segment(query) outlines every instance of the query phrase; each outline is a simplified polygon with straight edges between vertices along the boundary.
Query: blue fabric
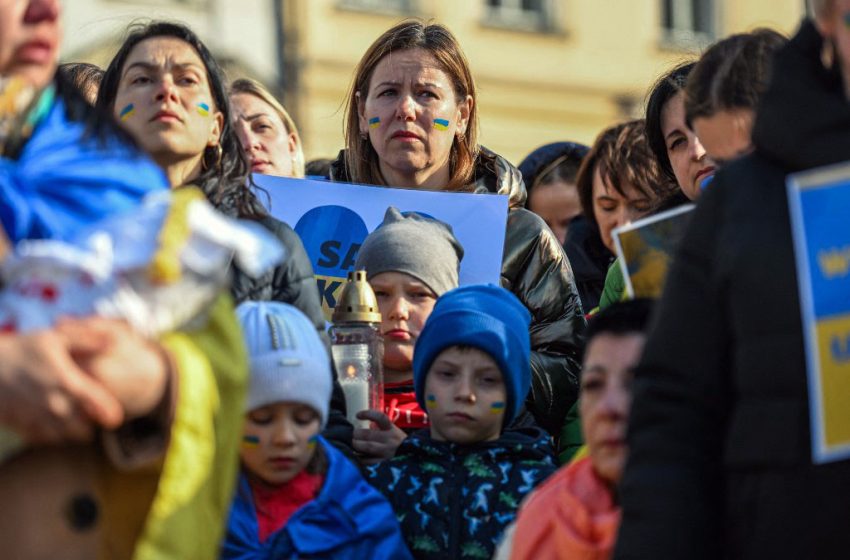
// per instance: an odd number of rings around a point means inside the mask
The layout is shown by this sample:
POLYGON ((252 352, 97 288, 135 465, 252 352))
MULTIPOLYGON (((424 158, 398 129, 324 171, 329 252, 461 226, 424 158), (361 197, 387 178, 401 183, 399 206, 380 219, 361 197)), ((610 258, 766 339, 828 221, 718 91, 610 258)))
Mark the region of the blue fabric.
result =
POLYGON ((425 378, 432 363, 443 349, 458 345, 471 346, 479 349, 491 356, 500 367, 507 394, 504 425, 509 425, 515 418, 530 389, 530 342, 529 327, 531 319, 530 313, 517 297, 507 290, 494 285, 468 285, 449 291, 438 299, 415 345, 413 365, 415 390, 419 404, 425 410, 425 378))
POLYGON ((356 467, 320 436, 319 440, 328 462, 328 471, 322 488, 317 498, 296 511, 284 527, 273 534, 263 543, 259 542, 259 530, 250 487, 246 477, 241 476, 229 519, 221 558, 237 560, 276 560, 307 557, 314 559, 349 559, 374 558, 403 560, 411 558, 390 505, 382 495, 365 481, 356 467))
POLYGON ((168 189, 168 183, 160 168, 137 150, 115 138, 105 141, 85 137, 85 124, 68 120, 63 99, 57 98, 43 121, 39 123, 16 161, 0 157, 0 221, 12 242, 30 238, 54 238, 68 240, 80 227, 96 221, 105 215, 133 209, 148 192, 168 189))

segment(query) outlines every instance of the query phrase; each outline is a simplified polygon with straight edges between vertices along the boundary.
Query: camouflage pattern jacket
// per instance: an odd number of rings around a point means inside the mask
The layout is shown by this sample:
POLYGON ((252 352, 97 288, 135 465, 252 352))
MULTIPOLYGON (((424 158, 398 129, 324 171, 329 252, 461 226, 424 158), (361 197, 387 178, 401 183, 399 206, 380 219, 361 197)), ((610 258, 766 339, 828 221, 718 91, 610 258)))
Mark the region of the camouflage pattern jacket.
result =
POLYGON ((395 457, 370 468, 366 479, 387 497, 393 507, 409 549, 417 559, 491 559, 504 530, 515 518, 519 504, 530 491, 555 471, 554 453, 548 435, 538 427, 505 432, 498 440, 470 445, 464 445, 432 440, 427 429, 417 432, 406 439, 397 450, 395 457))

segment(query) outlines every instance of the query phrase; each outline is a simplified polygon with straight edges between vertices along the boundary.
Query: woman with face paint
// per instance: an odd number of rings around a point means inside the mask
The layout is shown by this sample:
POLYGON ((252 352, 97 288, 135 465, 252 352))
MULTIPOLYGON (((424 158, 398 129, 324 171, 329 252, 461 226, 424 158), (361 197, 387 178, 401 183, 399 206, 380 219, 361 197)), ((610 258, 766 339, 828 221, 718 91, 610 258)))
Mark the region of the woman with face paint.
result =
POLYGON ((346 147, 331 168, 331 180, 451 192, 498 193, 510 196, 502 271, 502 283, 511 289, 532 313, 532 392, 526 404, 539 424, 554 434, 577 396, 579 333, 584 327, 584 317, 569 264, 560 244, 541 218, 525 209, 526 191, 519 171, 505 159, 478 145, 478 120, 476 90, 468 62, 455 37, 444 26, 408 20, 385 32, 371 45, 359 63, 346 104, 345 136, 346 147))
MULTIPOLYGON (((281 265, 254 280, 235 268, 231 291, 237 303, 244 301, 277 301, 293 305, 309 317, 324 340, 328 343, 312 267, 301 240, 290 226, 268 215, 250 188, 250 169, 233 126, 233 119, 221 70, 207 48, 191 30, 182 25, 166 22, 155 22, 132 31, 106 70, 96 106, 109 110, 136 141, 165 171, 172 188, 190 184, 199 187, 218 210, 226 214, 257 221, 279 238, 286 250, 286 259, 281 265)), ((335 384, 326 437, 346 450, 350 447, 352 427, 345 419, 344 397, 340 388, 335 384)))
POLYGON ((615 558, 764 559, 830 558, 850 549, 846 512, 850 497, 850 460, 813 464, 805 350, 786 186, 788 174, 846 162, 850 153, 850 0, 813 1, 814 19, 804 20, 797 34, 776 53, 768 86, 760 101, 752 129, 752 152, 721 168, 701 198, 670 271, 635 378, 628 442, 630 453, 620 488, 623 513, 615 558))

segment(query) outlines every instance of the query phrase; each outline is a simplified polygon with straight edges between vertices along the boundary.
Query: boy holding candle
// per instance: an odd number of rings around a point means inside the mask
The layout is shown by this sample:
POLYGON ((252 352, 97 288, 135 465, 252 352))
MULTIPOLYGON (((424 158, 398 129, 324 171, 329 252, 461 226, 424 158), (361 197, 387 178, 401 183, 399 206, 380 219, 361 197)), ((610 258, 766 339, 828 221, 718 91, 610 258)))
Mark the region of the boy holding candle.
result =
POLYGON ((413 365, 416 400, 429 411, 430 429, 416 432, 403 441, 393 458, 369 469, 368 480, 388 498, 396 511, 405 539, 416 558, 490 558, 505 527, 513 520, 521 499, 556 469, 548 434, 538 428, 504 430, 520 409, 530 387, 530 365, 529 312, 511 292, 492 285, 474 285, 451 290, 438 300, 416 343, 413 365))
POLYGON ((389 207, 381 225, 367 237, 358 253, 355 270, 366 270, 368 280, 375 294, 381 316, 381 332, 384 342, 384 411, 357 411, 360 419, 374 422, 374 429, 359 428, 354 430, 353 446, 366 464, 392 457, 396 449, 408 434, 428 426, 428 417, 417 401, 413 386, 413 350, 418 337, 438 297, 457 286, 460 262, 464 251, 448 224, 414 213, 402 213, 394 207, 389 207))
POLYGON ((324 558, 411 558, 391 509, 385 499, 364 481, 357 468, 319 435, 327 420, 331 389, 331 374, 327 351, 310 320, 297 309, 287 304, 272 302, 245 302, 237 308, 249 352, 251 373, 240 457, 241 472, 222 550, 223 559, 324 558))

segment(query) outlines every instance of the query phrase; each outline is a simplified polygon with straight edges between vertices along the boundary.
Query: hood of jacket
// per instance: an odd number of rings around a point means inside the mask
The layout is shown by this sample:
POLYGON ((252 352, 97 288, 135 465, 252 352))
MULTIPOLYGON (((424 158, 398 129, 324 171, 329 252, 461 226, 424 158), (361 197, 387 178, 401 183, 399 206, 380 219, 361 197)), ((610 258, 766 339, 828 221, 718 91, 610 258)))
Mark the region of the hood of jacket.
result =
POLYGON ((778 52, 774 60, 772 81, 760 104, 753 131, 753 141, 759 153, 789 171, 798 171, 845 161, 850 157, 850 103, 845 95, 841 75, 836 65, 831 69, 826 69, 820 60, 824 40, 811 20, 805 20, 792 40, 778 52))
MULTIPOLYGON (((522 176, 518 169, 504 158, 484 147, 480 147, 478 156, 476 160, 472 182, 459 192, 485 193, 508 195, 510 209, 524 207, 527 195, 522 176)), ((345 150, 341 150, 336 160, 330 166, 330 180, 338 182, 352 182, 345 161, 345 150)))
POLYGON ((318 556, 353 543, 368 539, 374 541, 398 528, 387 526, 389 521, 396 522, 389 505, 379 493, 366 483, 357 468, 321 436, 319 440, 328 462, 328 468, 323 486, 316 498, 295 512, 284 527, 271 536, 263 543, 259 542, 257 521, 250 487, 244 475, 240 476, 239 485, 231 513, 224 550, 223 558, 268 559, 290 557, 293 552, 309 557, 318 556))

